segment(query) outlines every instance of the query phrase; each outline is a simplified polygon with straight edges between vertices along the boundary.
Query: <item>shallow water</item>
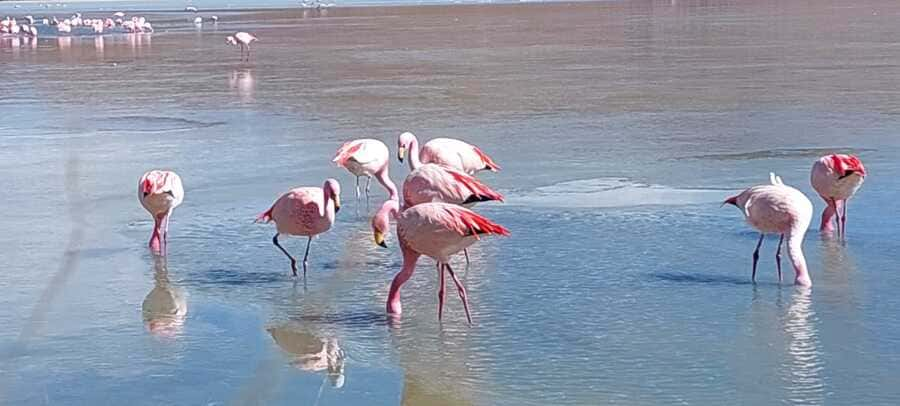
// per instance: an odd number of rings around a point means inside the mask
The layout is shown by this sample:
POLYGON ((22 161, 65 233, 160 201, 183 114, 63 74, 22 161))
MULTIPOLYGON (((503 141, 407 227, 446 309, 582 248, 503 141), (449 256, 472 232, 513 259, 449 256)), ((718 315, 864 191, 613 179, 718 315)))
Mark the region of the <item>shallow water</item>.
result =
MULTIPOLYGON (((900 404, 900 339, 896 231, 899 167, 900 98, 890 82, 900 73, 900 58, 895 51, 900 3, 880 2, 646 2, 343 9, 224 14, 219 24, 194 30, 186 13, 154 13, 155 35, 45 36, 32 44, 0 37, 0 150, 3 271, 0 280, 0 399, 9 404, 394 404, 415 405, 628 404, 900 404), (436 322, 436 273, 427 259, 404 289, 404 317, 398 322, 387 321, 383 311, 388 285, 401 263, 393 238, 388 251, 372 244, 364 202, 354 202, 351 177, 329 164, 331 155, 344 139, 378 137, 393 146, 404 129, 425 137, 450 136, 475 141, 504 168, 481 178, 508 196, 507 204, 479 204, 478 211, 511 229, 512 237, 487 239, 471 249, 472 265, 455 262, 469 290, 474 322, 470 328, 451 289, 442 325, 436 322), (771 170, 812 197, 807 178, 813 159, 832 150, 860 153, 871 175, 850 207, 846 244, 808 233, 804 247, 815 287, 809 292, 777 281, 772 258, 776 240, 766 240, 757 285, 750 283, 750 257, 756 237, 734 209, 718 206, 734 190, 766 181, 771 170), (342 180, 344 205, 334 229, 313 242, 310 273, 305 282, 290 278, 287 260, 270 244, 273 227, 251 223, 282 191, 297 185, 319 185, 330 175, 342 180), (172 219, 169 258, 163 264, 145 250, 152 222, 134 198, 137 177, 152 166, 174 168, 185 181, 187 197, 172 219), (223 43, 224 34, 247 29, 261 37, 248 64, 223 43)), ((376 186, 369 213, 386 195, 376 186)), ((395 161, 391 172, 398 181, 407 170, 395 161)), ((287 247, 299 254, 305 242, 295 238, 287 247)))

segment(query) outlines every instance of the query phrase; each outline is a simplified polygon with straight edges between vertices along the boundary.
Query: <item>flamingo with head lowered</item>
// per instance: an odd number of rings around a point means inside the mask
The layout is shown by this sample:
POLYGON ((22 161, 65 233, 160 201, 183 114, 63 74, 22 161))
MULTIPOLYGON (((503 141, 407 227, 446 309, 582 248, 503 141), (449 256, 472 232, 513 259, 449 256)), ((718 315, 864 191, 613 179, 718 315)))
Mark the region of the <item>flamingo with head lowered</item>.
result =
POLYGON ((226 42, 227 44, 236 46, 239 45, 241 49, 241 60, 244 61, 244 51, 246 47, 246 61, 249 61, 250 57, 250 44, 255 41, 258 41, 258 38, 253 35, 246 32, 237 32, 234 34, 226 37, 226 42))
POLYGON ((825 200, 826 206, 822 214, 820 230, 831 233, 834 229, 833 223, 837 223, 839 236, 845 237, 846 227, 847 206, 848 202, 862 185, 867 174, 866 169, 858 157, 852 155, 838 154, 833 154, 822 157, 814 163, 811 172, 811 182, 813 189, 825 200))
POLYGON ((477 147, 460 140, 448 138, 437 138, 429 141, 420 148, 418 140, 415 135, 409 132, 403 132, 398 139, 398 158, 402 163, 407 152, 409 153, 409 168, 414 170, 424 163, 433 163, 460 170, 471 175, 483 170, 497 171, 501 168, 486 154, 477 147))
POLYGON ((365 193, 368 202, 371 178, 374 176, 383 186, 389 194, 389 199, 398 200, 399 196, 397 188, 390 178, 389 173, 390 154, 388 148, 383 142, 373 139, 359 139, 344 143, 338 150, 333 159, 337 165, 346 169, 356 176, 356 197, 358 202, 360 197, 360 188, 359 181, 362 176, 366 177, 365 193))
POLYGON ((335 215, 340 210, 340 186, 336 179, 327 179, 322 188, 314 187, 301 187, 292 189, 283 195, 273 204, 271 208, 257 217, 256 222, 275 222, 277 231, 273 238, 273 244, 291 260, 292 275, 297 276, 297 261, 280 244, 278 240, 279 235, 283 234, 309 237, 303 261, 303 271, 305 279, 308 263, 308 257, 312 238, 317 235, 328 231, 334 223, 335 215))
POLYGON ((751 187, 739 194, 728 198, 723 204, 731 204, 741 209, 748 223, 760 232, 760 237, 753 255, 753 264, 752 279, 755 283, 755 278, 760 247, 766 234, 780 234, 781 238, 776 253, 776 258, 779 280, 781 280, 781 248, 786 236, 788 253, 795 271, 795 285, 810 286, 811 281, 802 249, 802 242, 811 221, 813 206, 807 197, 800 191, 783 183, 779 177, 770 173, 770 184, 751 187))
POLYGON ((173 210, 182 203, 184 196, 184 191, 181 179, 174 171, 152 170, 142 175, 138 184, 138 195, 140 203, 154 218, 155 226, 149 244, 151 251, 155 254, 163 256, 167 255, 167 241, 169 218, 173 210))
POLYGON ((372 225, 375 243, 385 247, 384 239, 390 228, 390 218, 395 218, 397 234, 403 258, 402 270, 393 278, 385 310, 390 314, 399 315, 402 311, 400 296, 400 288, 413 274, 418 258, 423 255, 433 258, 437 264, 440 286, 438 292, 438 319, 442 319, 445 287, 445 272, 449 273, 455 284, 466 313, 467 320, 471 325, 471 319, 466 290, 449 265, 449 257, 476 243, 483 235, 511 235, 507 229, 466 208, 446 203, 423 203, 401 211, 398 202, 388 199, 372 219, 372 225))

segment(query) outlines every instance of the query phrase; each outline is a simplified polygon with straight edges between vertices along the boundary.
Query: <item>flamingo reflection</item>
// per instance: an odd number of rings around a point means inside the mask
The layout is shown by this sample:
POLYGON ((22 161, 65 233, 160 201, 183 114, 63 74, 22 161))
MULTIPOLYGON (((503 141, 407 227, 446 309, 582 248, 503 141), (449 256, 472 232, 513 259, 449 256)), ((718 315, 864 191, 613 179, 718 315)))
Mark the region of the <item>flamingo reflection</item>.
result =
POLYGON ((142 303, 143 317, 148 331, 152 334, 165 337, 173 337, 182 331, 188 308, 183 291, 170 282, 165 257, 156 257, 154 265, 154 276, 155 284, 153 289, 148 294, 142 303))
POLYGON ((344 372, 345 364, 345 355, 337 338, 321 335, 311 331, 305 331, 301 326, 293 325, 285 325, 267 329, 278 346, 284 351, 293 355, 292 365, 304 371, 316 373, 317 372, 326 371, 326 375, 332 386, 336 388, 343 387, 345 380, 344 372))

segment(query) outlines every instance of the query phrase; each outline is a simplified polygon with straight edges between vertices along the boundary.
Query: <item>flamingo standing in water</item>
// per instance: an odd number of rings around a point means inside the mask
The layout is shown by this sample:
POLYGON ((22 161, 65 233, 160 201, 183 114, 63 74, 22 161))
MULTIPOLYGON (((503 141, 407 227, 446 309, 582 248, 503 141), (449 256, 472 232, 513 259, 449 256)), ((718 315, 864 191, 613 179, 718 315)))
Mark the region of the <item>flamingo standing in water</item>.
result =
POLYGON ((811 281, 802 251, 802 242, 811 221, 813 210, 812 203, 803 193, 792 187, 783 184, 780 178, 770 173, 770 184, 751 187, 739 194, 726 199, 723 204, 732 204, 742 210, 748 223, 760 232, 760 237, 753 255, 753 264, 752 279, 755 283, 755 278, 760 248, 766 233, 775 233, 781 236, 776 254, 776 258, 779 280, 781 280, 781 248, 786 236, 788 252, 795 271, 795 285, 811 286, 811 281))
POLYGON ((337 165, 346 169, 356 176, 356 197, 358 202, 360 198, 360 188, 359 181, 362 176, 367 177, 365 189, 367 202, 369 197, 370 185, 372 175, 382 184, 389 194, 389 199, 398 200, 399 194, 395 185, 389 176, 389 168, 390 154, 388 148, 383 142, 373 139, 360 139, 344 143, 338 150, 333 160, 337 165))
POLYGON ((259 39, 253 35, 246 32, 238 32, 233 35, 226 37, 226 43, 232 45, 240 45, 241 51, 241 60, 244 61, 244 50, 246 47, 246 54, 247 52, 246 60, 249 61, 250 57, 250 44, 259 39))
POLYGON ((174 171, 152 170, 143 174, 138 184, 138 195, 140 203, 154 218, 155 226, 149 244, 150 249, 154 254, 165 256, 167 252, 167 241, 169 217, 174 209, 182 203, 184 196, 184 191, 181 179, 174 171))
POLYGON ((464 307, 467 319, 471 325, 471 320, 466 291, 449 264, 450 256, 472 245, 483 235, 511 235, 507 229, 468 209, 460 206, 437 202, 420 204, 401 211, 398 202, 388 199, 372 219, 372 225, 375 243, 384 247, 384 236, 389 230, 391 216, 396 219, 398 237, 403 257, 402 270, 393 278, 385 310, 390 314, 401 315, 400 287, 413 275, 418 258, 423 254, 436 260, 440 283, 438 294, 439 303, 438 320, 442 318, 445 282, 444 272, 449 273, 455 284, 464 307))
POLYGON ((849 199, 853 196, 863 183, 867 173, 865 168, 859 158, 853 155, 833 154, 822 157, 814 163, 811 172, 811 183, 813 188, 822 198, 826 202, 826 206, 822 214, 820 230, 824 232, 832 232, 834 228, 835 217, 837 217, 838 232, 839 236, 845 237, 846 227, 847 206, 849 199))
POLYGON ((475 146, 456 139, 446 138, 434 138, 422 146, 420 151, 418 140, 415 135, 409 132, 403 132, 398 139, 398 159, 402 162, 407 151, 409 152, 409 168, 414 170, 424 163, 434 163, 457 169, 471 175, 483 170, 497 171, 501 168, 490 157, 475 146))
POLYGON ((273 238, 273 244, 281 250, 291 261, 292 275, 297 276, 297 261, 279 244, 278 237, 282 234, 309 237, 303 261, 303 273, 305 278, 308 265, 309 248, 313 237, 330 229, 334 223, 335 215, 340 210, 340 187, 338 181, 334 179, 327 179, 322 188, 314 187, 303 187, 292 189, 280 197, 271 208, 257 217, 256 222, 275 222, 277 231, 273 238))

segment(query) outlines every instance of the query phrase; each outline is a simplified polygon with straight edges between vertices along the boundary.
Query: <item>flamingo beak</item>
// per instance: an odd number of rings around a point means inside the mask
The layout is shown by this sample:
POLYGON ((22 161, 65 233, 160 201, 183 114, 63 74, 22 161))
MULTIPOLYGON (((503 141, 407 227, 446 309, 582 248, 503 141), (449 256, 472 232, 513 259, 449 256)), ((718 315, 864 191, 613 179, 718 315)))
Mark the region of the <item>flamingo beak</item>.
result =
POLYGON ((398 159, 401 163, 403 162, 406 150, 406 148, 404 147, 400 147, 398 150, 398 159))
POLYGON ((338 213, 340 210, 341 205, 340 200, 341 199, 337 196, 335 196, 334 199, 335 213, 338 213))
POLYGON ((737 201, 737 196, 733 196, 725 200, 720 207, 722 207, 726 204, 730 204, 735 206, 737 207, 738 206, 737 201))
POLYGON ((374 231, 374 238, 375 244, 382 247, 387 248, 387 246, 385 242, 385 237, 383 233, 379 231, 374 231))

